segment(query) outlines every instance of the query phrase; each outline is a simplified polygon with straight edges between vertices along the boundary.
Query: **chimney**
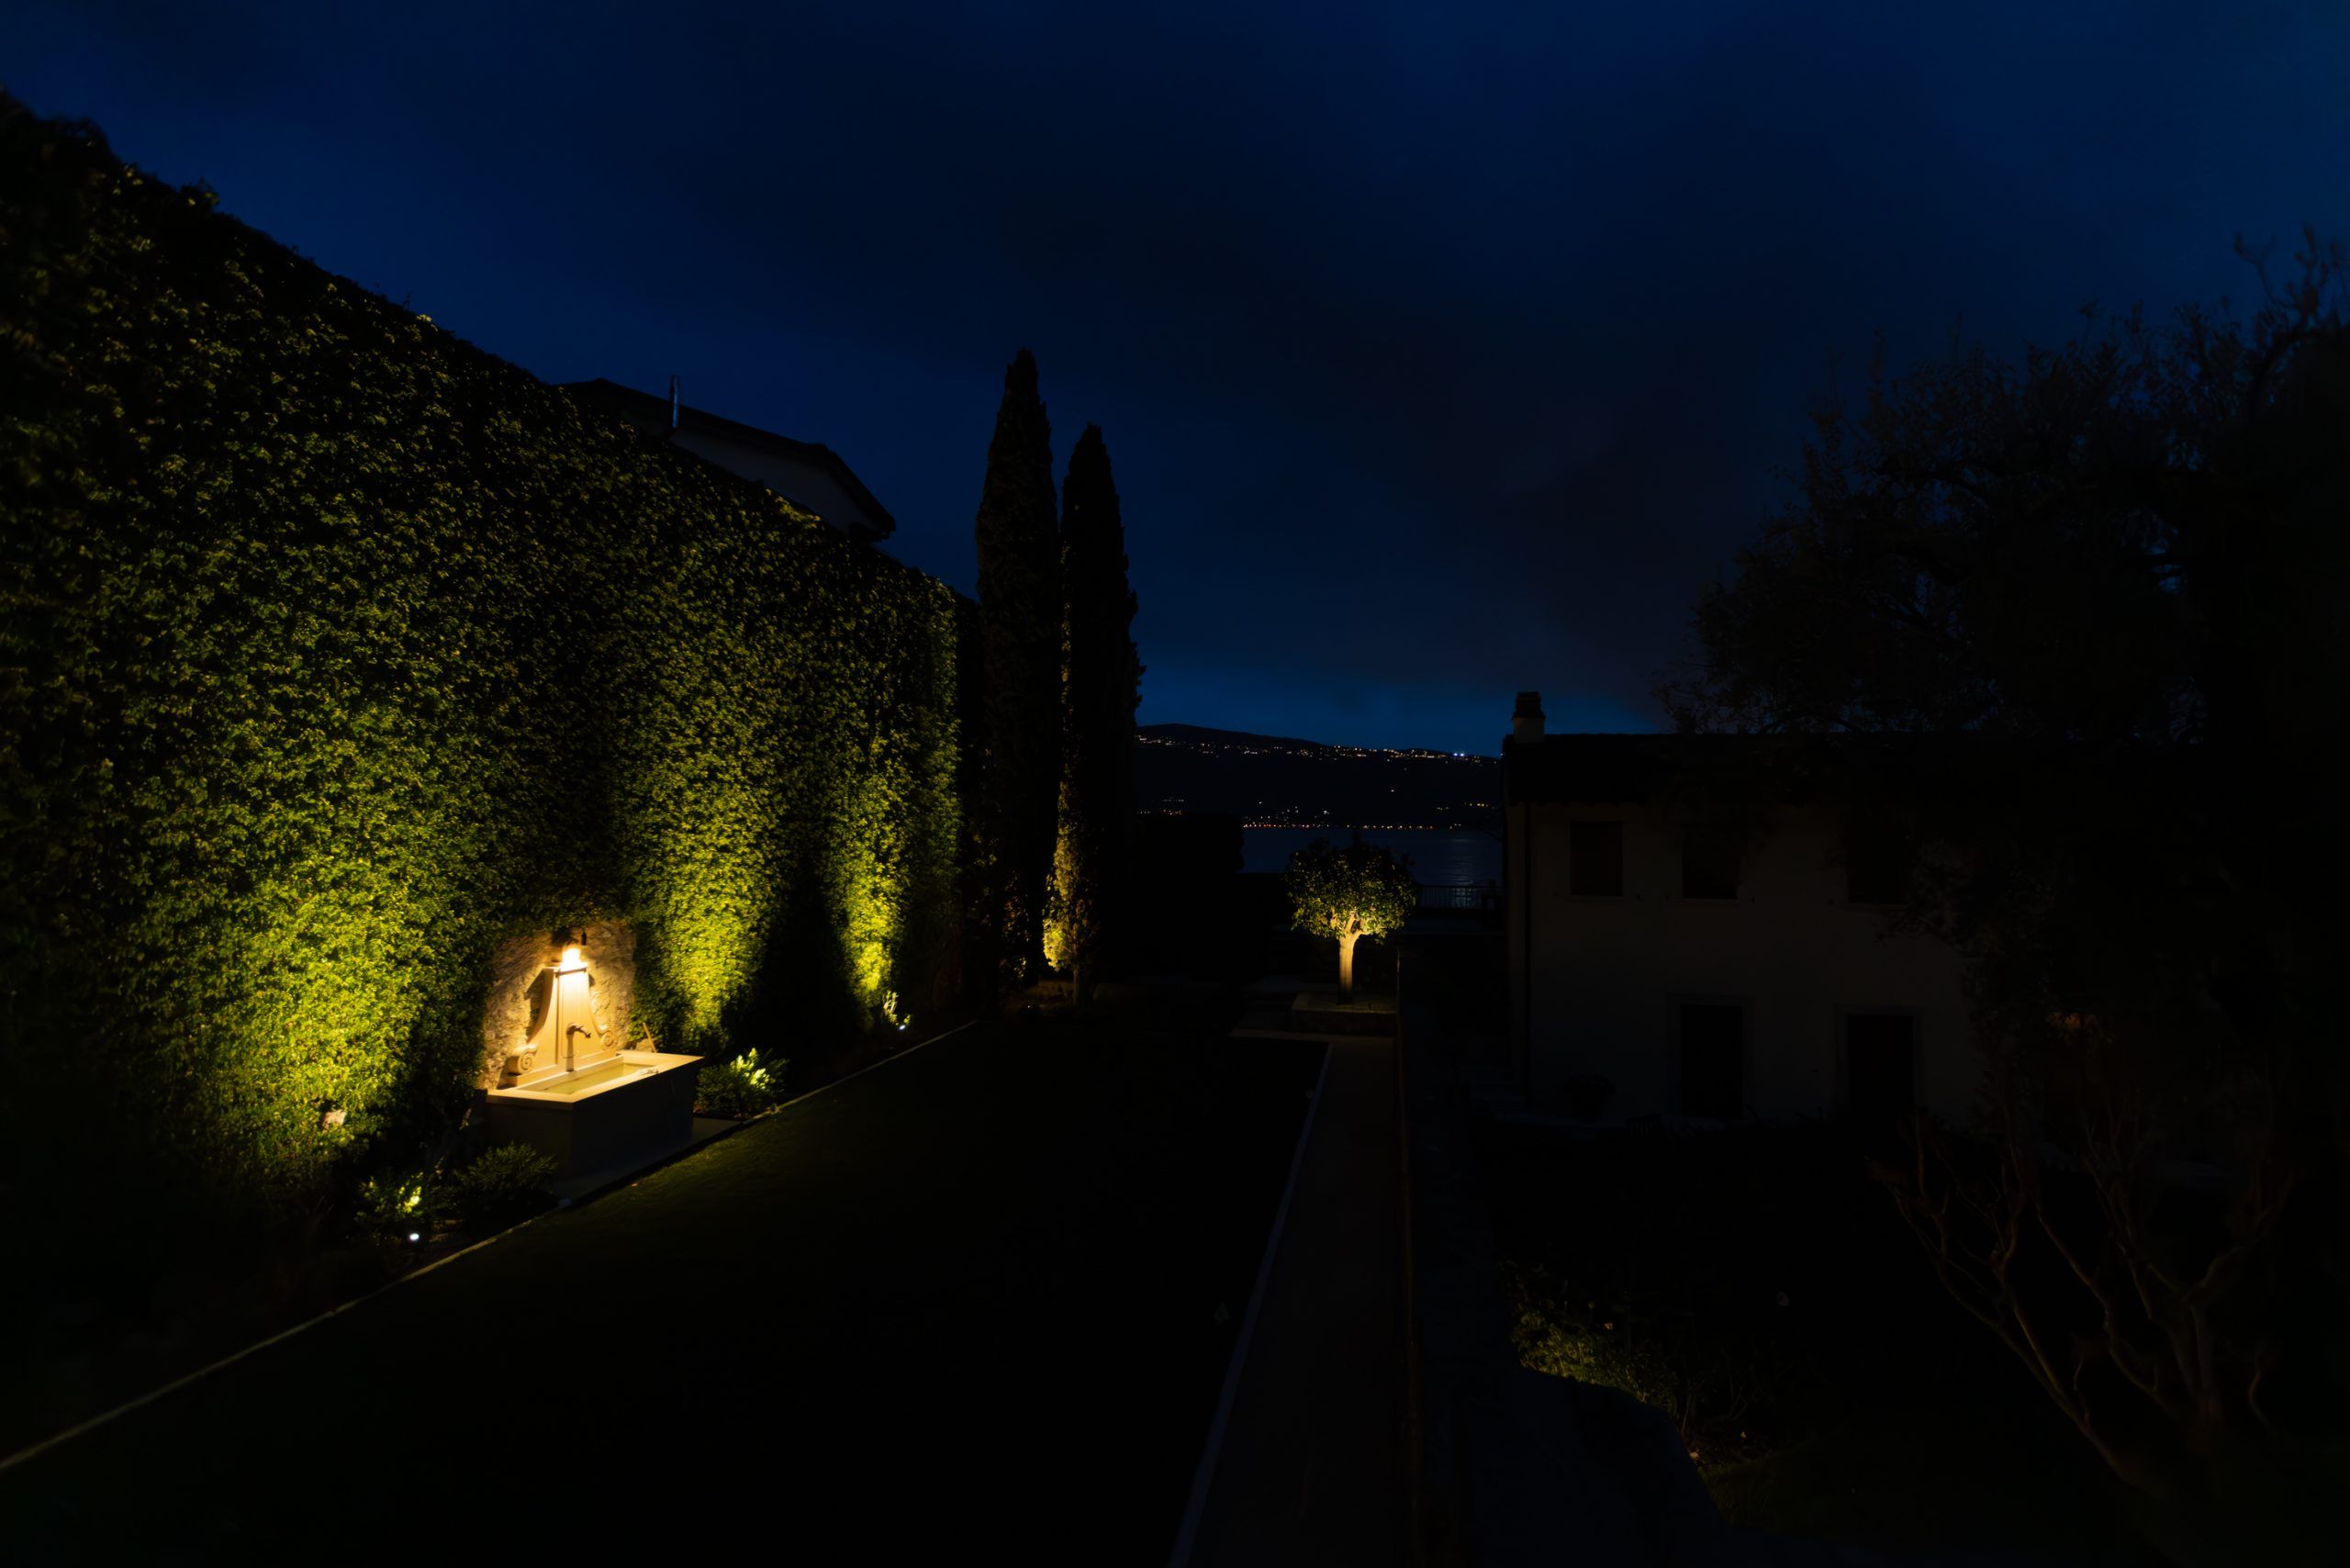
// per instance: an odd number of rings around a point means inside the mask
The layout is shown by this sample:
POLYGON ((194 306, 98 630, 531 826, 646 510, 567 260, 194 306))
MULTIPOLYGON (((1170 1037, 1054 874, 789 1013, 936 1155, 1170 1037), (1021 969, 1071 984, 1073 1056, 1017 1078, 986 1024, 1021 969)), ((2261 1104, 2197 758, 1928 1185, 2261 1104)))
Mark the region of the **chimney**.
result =
POLYGON ((673 433, 677 428, 679 420, 680 399, 680 383, 678 375, 673 373, 669 379, 668 390, 669 410, 669 429, 673 433))
POLYGON ((1512 722, 1511 739, 1517 744, 1539 742, 1544 738, 1545 715, 1542 710, 1539 691, 1521 691, 1517 693, 1512 722))

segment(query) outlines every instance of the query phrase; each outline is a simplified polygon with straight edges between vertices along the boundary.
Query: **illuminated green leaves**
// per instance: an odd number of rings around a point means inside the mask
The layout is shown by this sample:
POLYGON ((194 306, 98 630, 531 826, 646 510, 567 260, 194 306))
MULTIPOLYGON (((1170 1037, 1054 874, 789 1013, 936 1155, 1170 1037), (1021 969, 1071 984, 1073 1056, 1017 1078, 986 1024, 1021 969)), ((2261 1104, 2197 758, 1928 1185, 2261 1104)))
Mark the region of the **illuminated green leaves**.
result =
POLYGON ((1382 936, 1401 928, 1416 904, 1418 886, 1406 867, 1385 846, 1368 844, 1358 834, 1347 846, 1337 846, 1322 838, 1293 854, 1283 882, 1292 902, 1296 929, 1326 935, 1382 936))
POLYGON ((926 1002, 947 964, 956 878, 955 601, 945 587, 813 523, 766 491, 579 411, 565 396, 316 267, 180 191, 127 175, 85 187, 82 170, 119 170, 96 149, 1 100, 0 297, 28 303, 7 324, 20 367, 0 393, 0 990, 7 1049, 28 1068, 7 1133, 62 1182, 80 1148, 58 1104, 100 1105, 162 1174, 260 1209, 309 1199, 339 1161, 418 1146, 456 1120, 477 1077, 490 952, 515 933, 599 917, 633 920, 641 936, 637 1014, 670 1044, 724 1038, 761 987, 874 1015, 892 990, 926 1002), (778 944, 789 911, 805 905, 822 943, 778 944))

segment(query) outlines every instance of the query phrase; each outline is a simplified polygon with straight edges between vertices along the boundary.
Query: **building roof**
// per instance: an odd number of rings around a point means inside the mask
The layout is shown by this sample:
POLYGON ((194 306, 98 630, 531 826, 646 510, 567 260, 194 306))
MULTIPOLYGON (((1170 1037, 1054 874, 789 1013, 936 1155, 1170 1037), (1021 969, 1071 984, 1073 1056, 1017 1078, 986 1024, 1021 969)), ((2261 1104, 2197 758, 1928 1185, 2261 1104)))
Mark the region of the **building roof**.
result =
POLYGON ((1532 741, 1507 740, 1503 747, 1505 800, 1606 803, 1636 803, 1718 793, 1719 785, 1790 801, 1840 795, 1863 777, 1908 790, 1929 788, 1939 778, 1953 785, 2023 767, 2079 767, 2098 760, 2093 751, 1971 734, 1561 734, 1532 741))
POLYGON ((1606 803, 1646 801, 1694 766, 1749 761, 1762 737, 1734 734, 1567 734, 1528 741, 1513 738, 1504 741, 1505 793, 1508 801, 1548 801, 1606 803))
MULTIPOLYGON (((678 407, 677 428, 771 454, 825 472, 866 515, 855 520, 822 518, 845 531, 878 540, 894 532, 895 520, 839 455, 821 443, 805 442, 687 406, 678 407)), ((640 428, 666 438, 670 429, 670 403, 666 397, 636 390, 600 377, 561 385, 564 391, 602 405, 640 428)), ((794 504, 822 516, 822 510, 788 495, 794 504)))

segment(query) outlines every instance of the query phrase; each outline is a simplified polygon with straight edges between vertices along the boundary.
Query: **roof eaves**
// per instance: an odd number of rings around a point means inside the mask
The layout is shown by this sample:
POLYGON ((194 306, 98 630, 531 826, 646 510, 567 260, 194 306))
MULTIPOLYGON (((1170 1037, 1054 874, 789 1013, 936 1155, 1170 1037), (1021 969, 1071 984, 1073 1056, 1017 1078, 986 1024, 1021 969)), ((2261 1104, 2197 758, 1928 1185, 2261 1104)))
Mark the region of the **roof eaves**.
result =
MULTIPOLYGON (((844 460, 823 444, 803 442, 681 404, 677 411, 677 428, 707 432, 822 467, 874 521, 856 526, 856 532, 878 540, 894 533, 895 520, 844 460)), ((668 400, 600 377, 588 381, 564 384, 565 390, 583 391, 607 401, 630 404, 666 423, 668 400)), ((803 510, 814 510, 796 498, 786 497, 803 510)))

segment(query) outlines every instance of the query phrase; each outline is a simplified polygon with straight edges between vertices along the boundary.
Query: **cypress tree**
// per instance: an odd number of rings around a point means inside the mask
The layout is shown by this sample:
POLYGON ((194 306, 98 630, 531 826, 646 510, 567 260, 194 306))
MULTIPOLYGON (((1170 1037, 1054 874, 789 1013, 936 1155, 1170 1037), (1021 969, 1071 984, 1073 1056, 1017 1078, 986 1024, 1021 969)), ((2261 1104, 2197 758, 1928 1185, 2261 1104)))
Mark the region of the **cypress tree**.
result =
POLYGON ((1062 493, 1062 543, 1067 606, 1061 825, 1055 870, 1059 956, 1084 997, 1105 969, 1115 970, 1127 958, 1134 797, 1133 746, 1142 667, 1130 631, 1138 602, 1129 585, 1120 505, 1103 438, 1097 427, 1088 425, 1072 453, 1062 493))
POLYGON ((989 915, 1002 924, 1004 975, 1015 985, 1037 974, 1043 960, 1043 922, 1054 859, 1059 767, 1062 592, 1049 428, 1034 356, 1023 348, 1007 370, 975 524, 987 726, 987 837, 989 915))

